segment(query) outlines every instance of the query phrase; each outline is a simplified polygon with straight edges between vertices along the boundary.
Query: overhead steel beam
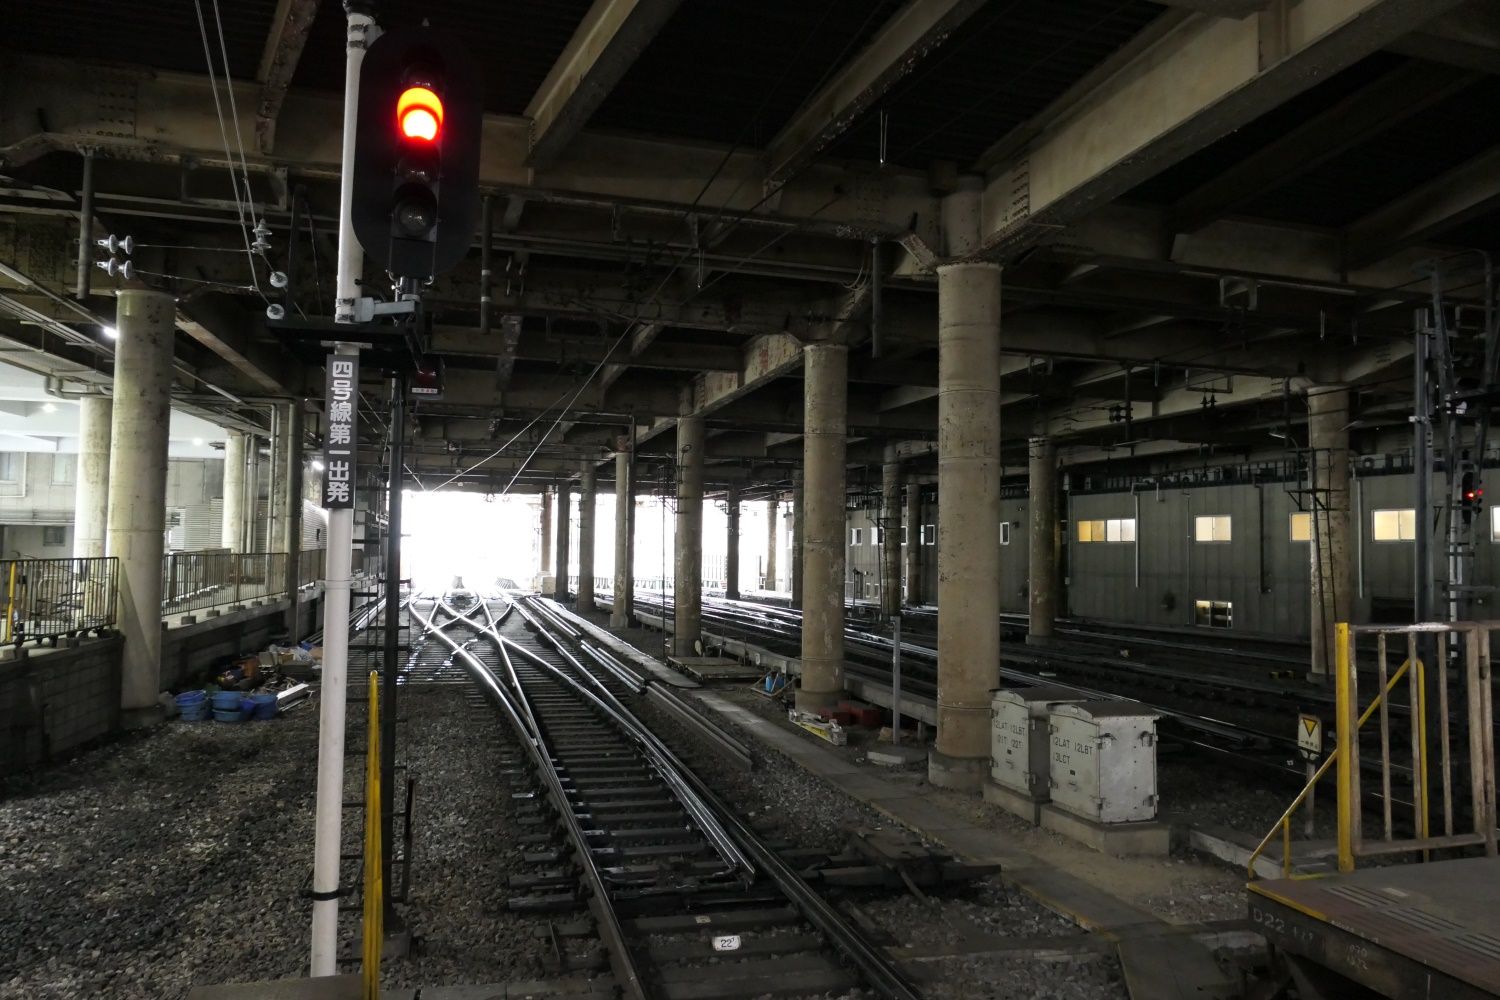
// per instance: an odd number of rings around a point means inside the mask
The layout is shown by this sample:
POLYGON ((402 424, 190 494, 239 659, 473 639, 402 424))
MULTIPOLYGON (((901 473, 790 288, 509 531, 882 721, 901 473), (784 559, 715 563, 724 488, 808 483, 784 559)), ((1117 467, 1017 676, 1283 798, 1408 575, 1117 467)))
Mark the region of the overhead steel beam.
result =
POLYGON ((1392 51, 1437 63, 1490 74, 1500 74, 1500 10, 1491 0, 1470 0, 1458 9, 1433 21, 1422 30, 1400 40, 1391 46, 1392 51))
POLYGON ((279 114, 306 43, 318 6, 317 0, 279 0, 258 66, 256 77, 260 89, 256 104, 256 129, 258 150, 265 155, 273 151, 279 114))
POLYGON ((828 148, 856 120, 984 4, 984 0, 910 0, 882 26, 868 45, 805 102, 770 143, 768 181, 774 185, 789 179, 828 148))
POLYGON ((295 373, 288 355, 256 340, 254 333, 255 321, 235 298, 217 293, 210 293, 182 301, 177 313, 177 326, 264 390, 277 395, 289 394, 294 383, 295 373))
POLYGON ((1038 244, 1047 234, 1119 196, 1318 82, 1364 58, 1458 5, 1461 0, 1306 0, 1294 5, 1275 4, 1272 13, 1236 20, 1199 15, 1188 19, 1104 83, 992 177, 985 192, 983 214, 984 239, 975 256, 1007 260, 1038 244))
POLYGON ((1271 191, 1312 170, 1336 156, 1432 106, 1480 79, 1476 73, 1410 61, 1266 144, 1225 171, 1182 197, 1173 207, 1170 217, 1176 233, 1193 233, 1226 214, 1230 214, 1265 192, 1271 191))
POLYGON ((1346 243, 1349 267, 1358 268, 1379 261, 1404 248, 1436 238, 1445 232, 1500 206, 1500 146, 1496 146, 1353 223, 1346 232, 1346 243))
MULTIPOLYGON (((532 201, 660 214, 680 218, 702 205, 713 205, 740 225, 849 239, 902 237, 915 221, 924 236, 937 239, 936 203, 924 172, 896 169, 853 171, 845 164, 817 162, 768 201, 765 157, 761 150, 615 133, 579 132, 551 166, 544 169, 529 164, 531 123, 527 118, 490 114, 482 119, 479 185, 488 193, 532 201)), ((92 146, 101 162, 112 158, 170 164, 189 162, 208 169, 226 164, 208 77, 118 64, 106 65, 53 57, 24 55, 0 61, 0 156, 14 169, 50 152, 92 146), (119 93, 131 93, 131 101, 121 103, 119 93)), ((297 90, 285 95, 274 154, 252 153, 245 157, 250 174, 293 169, 304 183, 333 182, 339 175, 341 102, 336 96, 297 90)), ((259 84, 234 80, 235 98, 247 104, 257 101, 259 84)))
POLYGON ((678 7, 682 0, 595 0, 524 111, 531 125, 526 165, 542 171, 552 166, 678 7))

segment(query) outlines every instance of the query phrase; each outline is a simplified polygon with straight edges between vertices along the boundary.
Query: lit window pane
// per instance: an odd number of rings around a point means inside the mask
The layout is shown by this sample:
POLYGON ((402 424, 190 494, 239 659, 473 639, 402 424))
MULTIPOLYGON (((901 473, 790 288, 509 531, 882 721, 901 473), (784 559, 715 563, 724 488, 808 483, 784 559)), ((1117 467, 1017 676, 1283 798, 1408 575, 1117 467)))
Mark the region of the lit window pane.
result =
POLYGON ((1291 542, 1308 542, 1311 538, 1311 514, 1307 512, 1291 513, 1289 525, 1289 534, 1291 542))
POLYGON ((1399 512, 1400 536, 1402 540, 1414 540, 1416 535, 1416 518, 1414 509, 1407 509, 1399 512))
POLYGON ((1133 544, 1136 540, 1136 520, 1132 518, 1121 520, 1121 534, 1120 541, 1133 544))

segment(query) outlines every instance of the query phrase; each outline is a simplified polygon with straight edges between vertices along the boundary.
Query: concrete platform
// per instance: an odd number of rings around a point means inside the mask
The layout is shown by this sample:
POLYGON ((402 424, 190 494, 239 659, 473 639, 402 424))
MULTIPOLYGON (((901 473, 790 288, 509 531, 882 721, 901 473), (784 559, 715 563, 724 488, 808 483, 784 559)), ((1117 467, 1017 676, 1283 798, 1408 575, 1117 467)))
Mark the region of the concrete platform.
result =
POLYGON ((765 669, 751 664, 744 664, 736 660, 725 657, 700 657, 670 656, 667 660, 668 664, 703 683, 718 681, 755 681, 765 676, 765 669))
POLYGON ((986 777, 981 791, 985 801, 998 806, 1021 819, 1034 825, 1041 824, 1041 805, 1027 793, 1019 791, 998 783, 991 778, 986 777))
POLYGON ((1171 830, 1167 824, 1159 822, 1146 822, 1103 824, 1080 817, 1066 811, 1049 802, 1040 808, 1040 824, 1043 828, 1078 841, 1101 852, 1119 856, 1167 856, 1170 850, 1171 830))
POLYGON ((1500 893, 1500 858, 1475 858, 1372 868, 1314 879, 1281 879, 1251 882, 1248 886, 1250 921, 1277 948, 1321 971, 1336 974, 1390 998, 1423 997, 1463 1000, 1500 995, 1500 937, 1494 933, 1494 901, 1500 893))

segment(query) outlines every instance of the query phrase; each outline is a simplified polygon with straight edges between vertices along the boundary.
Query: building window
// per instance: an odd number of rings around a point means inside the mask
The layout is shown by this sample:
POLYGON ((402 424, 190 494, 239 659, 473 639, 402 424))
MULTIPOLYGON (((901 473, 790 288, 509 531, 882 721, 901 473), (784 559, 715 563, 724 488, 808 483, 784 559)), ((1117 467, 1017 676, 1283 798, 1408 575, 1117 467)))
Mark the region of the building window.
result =
POLYGON ((1500 506, 1490 507, 1491 513, 1491 537, 1492 541, 1500 541, 1500 506))
POLYGON ((45 526, 43 529, 43 547, 60 547, 66 544, 65 531, 64 527, 58 526, 45 526))
POLYGON ((1209 515, 1195 517, 1195 541, 1200 542, 1231 542, 1231 517, 1227 515, 1209 515))
POLYGON ((1122 543, 1134 543, 1136 539, 1136 521, 1134 518, 1108 519, 1078 521, 1078 540, 1082 543, 1099 542, 1122 543))
POLYGON ((853 528, 851 531, 851 546, 858 546, 862 544, 862 540, 863 532, 861 528, 853 528))
POLYGON ((935 545, 937 534, 935 524, 927 524, 922 526, 921 533, 921 544, 925 546, 930 546, 935 545))
POLYGON ((901 530, 901 545, 905 546, 908 544, 909 532, 909 525, 903 523, 901 530))
POLYGON ((23 482, 25 469, 25 453, 11 452, 0 452, 0 483, 15 484, 23 482))
POLYGON ((52 485, 76 485, 77 455, 53 454, 51 481, 52 485))
POLYGON ((1311 512, 1293 512, 1289 518, 1289 540, 1293 542, 1309 542, 1311 538, 1311 512))
POLYGON ((884 546, 884 539, 885 529, 880 526, 875 526, 871 528, 872 534, 872 544, 879 546, 884 546))
POLYGON ((1411 541, 1415 540, 1416 518, 1414 509, 1372 510, 1372 539, 1377 542, 1388 542, 1411 541))
POLYGON ((1206 627, 1219 628, 1232 628, 1233 618, 1232 603, 1224 601, 1198 600, 1195 604, 1195 624, 1206 627))
POLYGON ((999 525, 999 544, 1005 546, 1010 544, 1010 530, 1011 526, 1009 522, 1003 521, 999 525))

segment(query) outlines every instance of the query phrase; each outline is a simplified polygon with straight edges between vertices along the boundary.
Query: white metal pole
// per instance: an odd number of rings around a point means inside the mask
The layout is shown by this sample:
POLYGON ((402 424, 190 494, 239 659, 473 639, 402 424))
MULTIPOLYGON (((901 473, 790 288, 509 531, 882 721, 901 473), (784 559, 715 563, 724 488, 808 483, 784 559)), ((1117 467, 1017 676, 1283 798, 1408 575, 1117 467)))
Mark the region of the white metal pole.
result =
MULTIPOLYGON (((314 977, 336 975, 340 838, 343 790, 348 638, 353 540, 353 510, 341 509, 330 512, 325 577, 324 632, 316 802, 310 973, 314 977)), ((367 45, 378 36, 372 16, 350 9, 347 18, 347 41, 336 303, 336 322, 355 322, 355 300, 360 296, 357 279, 362 269, 362 251, 354 234, 352 222, 352 161, 354 156, 360 67, 367 45)), ((338 343, 335 353, 357 353, 353 345, 338 343)))
POLYGON ((891 617, 893 636, 892 688, 892 745, 901 744, 902 708, 901 702, 902 694, 901 652, 902 640, 902 615, 898 613, 891 617))

